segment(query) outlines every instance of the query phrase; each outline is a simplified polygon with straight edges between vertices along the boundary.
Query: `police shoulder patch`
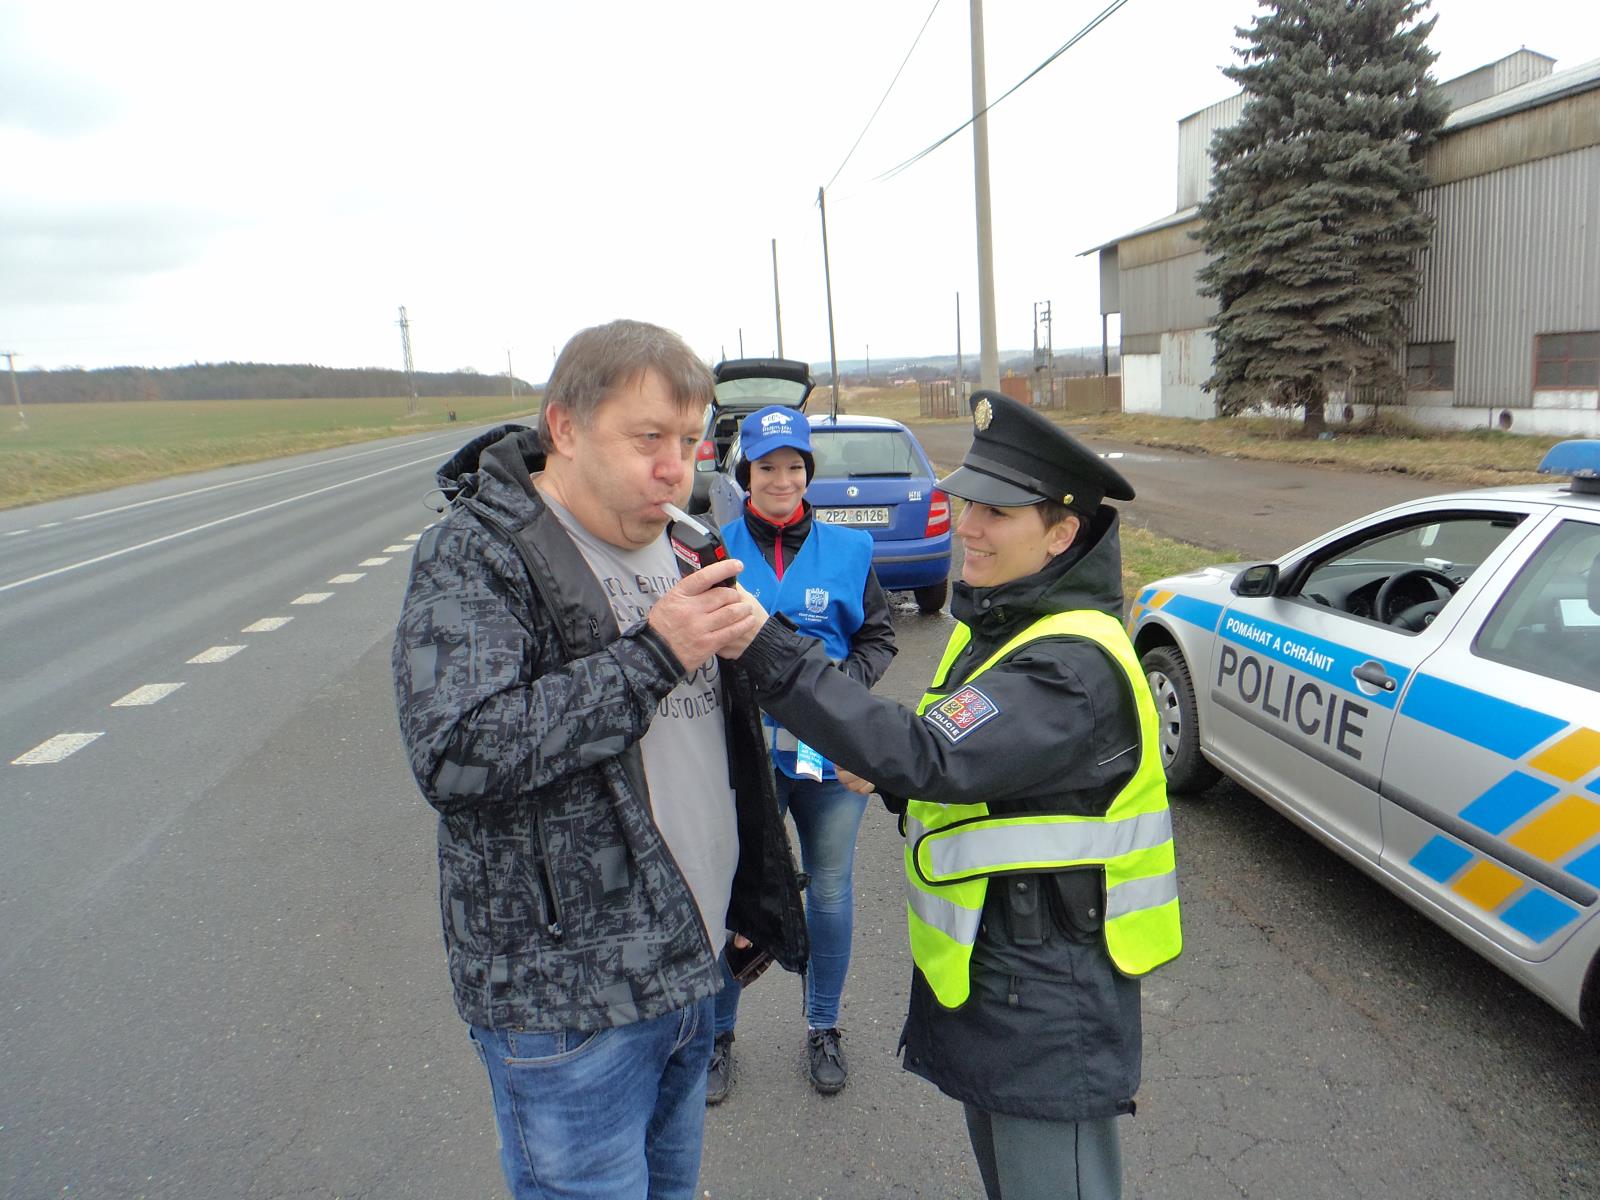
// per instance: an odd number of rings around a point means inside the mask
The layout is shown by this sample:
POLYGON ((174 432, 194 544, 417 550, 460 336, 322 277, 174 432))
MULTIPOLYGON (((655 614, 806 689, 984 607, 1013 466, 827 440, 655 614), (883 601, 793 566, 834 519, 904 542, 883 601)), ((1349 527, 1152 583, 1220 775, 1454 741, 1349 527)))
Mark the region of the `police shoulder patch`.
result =
POLYGON ((937 729, 952 743, 956 743, 982 725, 1000 714, 998 706, 984 693, 974 686, 968 685, 926 710, 922 718, 937 729))

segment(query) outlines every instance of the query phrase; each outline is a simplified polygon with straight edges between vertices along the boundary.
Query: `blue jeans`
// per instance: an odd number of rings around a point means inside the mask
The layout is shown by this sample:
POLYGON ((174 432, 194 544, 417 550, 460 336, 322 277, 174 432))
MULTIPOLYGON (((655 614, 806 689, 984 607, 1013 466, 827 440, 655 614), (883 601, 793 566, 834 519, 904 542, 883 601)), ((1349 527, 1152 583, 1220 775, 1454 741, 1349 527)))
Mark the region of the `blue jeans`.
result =
POLYGON ((491 1080, 504 1175, 514 1200, 688 1200, 695 1195, 702 1149, 706 1076, 712 1045, 712 1000, 708 998, 664 1017, 597 1031, 523 1032, 468 1028, 491 1080))
MULTIPOLYGON (((835 781, 794 780, 778 771, 776 777, 780 811, 792 812, 799 837, 803 869, 811 878, 804 897, 811 951, 808 963, 806 1009, 808 1027, 823 1030, 837 1025, 841 997, 850 958, 853 924, 853 863, 856 839, 868 798, 835 781)), ((716 1034, 721 1035, 734 1029, 741 988, 728 974, 724 963, 725 986, 716 998, 716 1034)))

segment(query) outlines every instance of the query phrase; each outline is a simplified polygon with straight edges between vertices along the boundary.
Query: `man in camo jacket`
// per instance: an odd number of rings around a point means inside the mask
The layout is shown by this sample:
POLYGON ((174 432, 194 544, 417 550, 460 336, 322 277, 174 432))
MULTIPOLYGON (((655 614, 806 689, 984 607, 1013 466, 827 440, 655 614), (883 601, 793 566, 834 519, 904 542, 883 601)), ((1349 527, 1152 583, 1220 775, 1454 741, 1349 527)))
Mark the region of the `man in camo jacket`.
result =
POLYGON ((661 504, 686 502, 712 377, 677 335, 641 322, 621 321, 579 332, 562 351, 546 392, 540 430, 505 425, 467 444, 438 473, 452 507, 419 541, 392 655, 400 724, 416 781, 439 816, 440 904, 455 1002, 490 1076, 505 1175, 513 1196, 692 1197, 697 1182, 719 955, 727 929, 739 932, 797 971, 808 954, 798 885, 752 697, 740 669, 715 657, 743 649, 760 621, 730 582, 740 564, 724 561, 679 581, 661 504))

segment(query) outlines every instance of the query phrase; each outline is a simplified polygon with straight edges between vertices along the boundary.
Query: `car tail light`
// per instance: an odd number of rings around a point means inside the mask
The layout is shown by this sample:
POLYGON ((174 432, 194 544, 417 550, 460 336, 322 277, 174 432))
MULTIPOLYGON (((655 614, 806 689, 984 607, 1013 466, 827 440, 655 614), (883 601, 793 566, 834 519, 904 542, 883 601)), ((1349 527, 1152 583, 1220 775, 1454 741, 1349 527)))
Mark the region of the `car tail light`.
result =
POLYGON ((946 494, 934 488, 931 493, 927 522, 924 537, 934 537, 950 531, 950 505, 946 494))
POLYGON ((705 439, 700 444, 695 454, 696 470, 703 471, 715 469, 715 445, 713 439, 705 439))

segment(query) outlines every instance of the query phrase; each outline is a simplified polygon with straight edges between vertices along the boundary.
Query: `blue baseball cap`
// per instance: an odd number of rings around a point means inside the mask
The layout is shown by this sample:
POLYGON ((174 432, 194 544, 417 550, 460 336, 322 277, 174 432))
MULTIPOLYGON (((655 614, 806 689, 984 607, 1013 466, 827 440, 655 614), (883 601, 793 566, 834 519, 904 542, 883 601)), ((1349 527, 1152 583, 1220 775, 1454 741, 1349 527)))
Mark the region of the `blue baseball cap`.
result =
POLYGON ((809 422, 804 414, 793 407, 774 405, 760 409, 746 417, 741 425, 741 454, 746 461, 754 461, 764 457, 778 449, 786 447, 797 450, 809 459, 812 454, 809 422))

